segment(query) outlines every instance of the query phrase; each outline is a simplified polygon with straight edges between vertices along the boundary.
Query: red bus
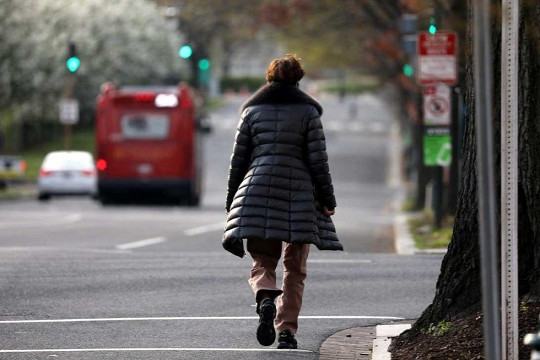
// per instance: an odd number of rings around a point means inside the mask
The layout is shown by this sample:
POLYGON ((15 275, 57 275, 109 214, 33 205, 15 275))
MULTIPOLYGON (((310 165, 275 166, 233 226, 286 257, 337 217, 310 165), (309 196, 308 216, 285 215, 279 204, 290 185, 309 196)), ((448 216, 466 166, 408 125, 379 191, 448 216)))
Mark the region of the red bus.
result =
POLYGON ((190 205, 198 205, 201 194, 201 149, 197 126, 195 102, 190 89, 187 85, 182 84, 177 87, 128 87, 118 88, 108 83, 103 85, 97 101, 96 122, 96 154, 98 173, 98 192, 101 203, 108 203, 128 196, 132 198, 150 194, 168 197, 190 205))

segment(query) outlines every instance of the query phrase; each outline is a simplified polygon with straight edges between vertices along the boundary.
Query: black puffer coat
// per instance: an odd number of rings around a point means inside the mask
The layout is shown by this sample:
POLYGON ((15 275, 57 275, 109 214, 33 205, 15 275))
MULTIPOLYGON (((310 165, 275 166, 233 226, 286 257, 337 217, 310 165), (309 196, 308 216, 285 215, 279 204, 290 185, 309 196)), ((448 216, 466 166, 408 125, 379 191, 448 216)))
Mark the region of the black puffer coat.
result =
POLYGON ((244 256, 243 239, 256 239, 315 244, 320 250, 344 250, 337 238, 334 226, 330 218, 322 214, 322 208, 335 209, 336 203, 328 163, 325 139, 321 122, 322 107, 312 98, 295 86, 273 82, 264 86, 243 105, 230 164, 226 205, 228 217, 223 239, 223 247, 237 256, 244 256))

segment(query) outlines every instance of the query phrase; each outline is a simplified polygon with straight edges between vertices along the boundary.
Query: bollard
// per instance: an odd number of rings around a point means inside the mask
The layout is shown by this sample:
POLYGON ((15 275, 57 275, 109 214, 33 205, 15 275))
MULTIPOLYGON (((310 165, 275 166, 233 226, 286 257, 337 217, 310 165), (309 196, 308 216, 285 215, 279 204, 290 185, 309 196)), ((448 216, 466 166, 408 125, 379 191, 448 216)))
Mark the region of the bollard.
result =
POLYGON ((530 333, 525 336, 524 340, 524 344, 533 348, 533 350, 531 354, 531 360, 540 360, 540 315, 538 324, 537 331, 536 333, 530 333))

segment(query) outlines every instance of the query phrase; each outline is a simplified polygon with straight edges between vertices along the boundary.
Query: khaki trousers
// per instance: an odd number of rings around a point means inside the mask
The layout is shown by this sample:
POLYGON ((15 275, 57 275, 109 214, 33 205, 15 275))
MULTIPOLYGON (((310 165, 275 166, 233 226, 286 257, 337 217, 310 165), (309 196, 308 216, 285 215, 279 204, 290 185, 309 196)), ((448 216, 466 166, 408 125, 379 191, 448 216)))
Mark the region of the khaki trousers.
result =
POLYGON ((298 318, 302 304, 302 300, 304 287, 304 279, 306 278, 307 268, 306 264, 309 252, 310 245, 306 244, 288 243, 279 241, 257 240, 247 240, 247 248, 253 259, 253 265, 249 282, 255 294, 257 304, 260 302, 262 293, 274 298, 278 297, 277 306, 277 313, 275 321, 275 327, 278 332, 288 330, 294 334, 298 331, 298 318), (283 259, 283 264, 284 268, 282 289, 276 288, 276 268, 282 252, 282 244, 284 244, 283 259))

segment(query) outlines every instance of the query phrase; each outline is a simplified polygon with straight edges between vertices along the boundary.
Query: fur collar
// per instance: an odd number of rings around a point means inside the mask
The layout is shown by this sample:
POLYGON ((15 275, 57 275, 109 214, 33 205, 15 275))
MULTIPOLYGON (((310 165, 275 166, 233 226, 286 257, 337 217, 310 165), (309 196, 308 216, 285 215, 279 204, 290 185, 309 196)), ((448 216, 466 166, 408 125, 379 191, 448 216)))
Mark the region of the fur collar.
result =
POLYGON ((248 107, 256 105, 267 104, 310 104, 316 107, 316 108, 321 116, 323 112, 323 108, 317 101, 294 85, 292 85, 276 82, 272 82, 265 85, 255 92, 242 106, 240 110, 241 113, 248 107))

